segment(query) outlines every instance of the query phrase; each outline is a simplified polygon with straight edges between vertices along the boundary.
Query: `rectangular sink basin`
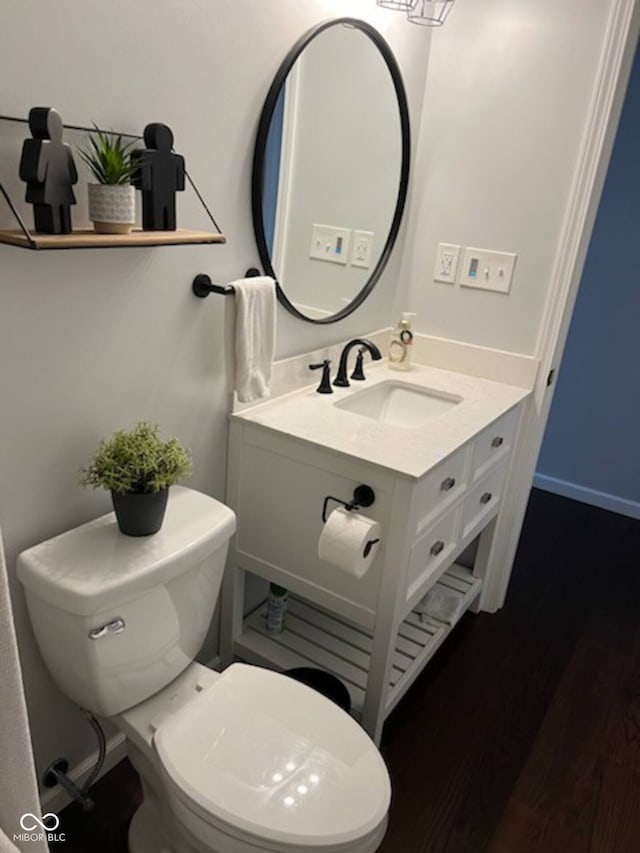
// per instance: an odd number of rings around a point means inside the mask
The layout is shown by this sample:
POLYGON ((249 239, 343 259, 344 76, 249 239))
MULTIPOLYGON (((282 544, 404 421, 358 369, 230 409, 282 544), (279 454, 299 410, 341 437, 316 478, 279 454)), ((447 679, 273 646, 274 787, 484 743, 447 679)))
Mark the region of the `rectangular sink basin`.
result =
POLYGON ((386 381, 367 389, 362 390, 334 403, 336 407, 386 424, 409 429, 416 429, 454 407, 462 401, 462 397, 397 381, 386 381))

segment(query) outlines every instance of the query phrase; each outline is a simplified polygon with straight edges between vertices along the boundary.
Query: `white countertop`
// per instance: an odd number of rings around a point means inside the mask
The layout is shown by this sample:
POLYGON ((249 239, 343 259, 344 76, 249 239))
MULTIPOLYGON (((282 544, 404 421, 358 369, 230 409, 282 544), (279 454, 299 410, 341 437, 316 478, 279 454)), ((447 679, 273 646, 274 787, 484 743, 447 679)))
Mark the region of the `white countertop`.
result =
POLYGON ((231 414, 231 419, 252 423, 283 435, 388 469, 411 478, 419 478, 487 426, 528 396, 530 392, 526 389, 456 372, 416 364, 409 372, 389 369, 385 363, 378 365, 366 365, 367 380, 363 382, 352 382, 349 388, 335 388, 332 395, 316 394, 317 382, 302 389, 231 414), (337 407, 334 403, 385 381, 391 380, 461 397, 463 401, 416 429, 391 426, 337 407))

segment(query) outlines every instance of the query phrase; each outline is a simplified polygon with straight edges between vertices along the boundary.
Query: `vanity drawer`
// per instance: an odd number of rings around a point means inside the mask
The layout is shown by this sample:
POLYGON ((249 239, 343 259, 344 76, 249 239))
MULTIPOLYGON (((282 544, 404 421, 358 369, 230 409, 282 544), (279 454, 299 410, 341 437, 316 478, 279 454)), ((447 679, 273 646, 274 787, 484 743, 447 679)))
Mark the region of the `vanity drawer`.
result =
POLYGON ((415 591, 437 573, 439 568, 446 565, 449 556, 456 546, 457 542, 459 507, 456 507, 425 532, 412 548, 410 552, 407 585, 407 598, 411 597, 415 591))
POLYGON ((466 464, 470 446, 464 445, 440 463, 422 479, 415 492, 416 510, 416 537, 420 536, 437 514, 458 498, 464 491, 467 485, 466 464))
POLYGON ((477 480, 481 477, 495 464, 506 456, 512 448, 517 427, 520 409, 516 407, 497 420, 477 436, 474 443, 471 470, 471 478, 472 482, 477 480))
POLYGON ((479 525, 496 510, 501 500, 508 465, 506 458, 503 463, 480 482, 473 489, 465 499, 462 505, 461 536, 462 541, 476 531, 479 525))

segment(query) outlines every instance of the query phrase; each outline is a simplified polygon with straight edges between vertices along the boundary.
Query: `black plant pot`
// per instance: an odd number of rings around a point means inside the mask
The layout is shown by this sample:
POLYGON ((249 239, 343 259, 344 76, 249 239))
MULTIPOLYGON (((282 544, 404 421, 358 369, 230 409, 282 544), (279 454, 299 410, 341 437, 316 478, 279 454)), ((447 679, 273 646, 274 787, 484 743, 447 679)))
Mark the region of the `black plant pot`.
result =
POLYGON ((167 504, 168 488, 157 492, 140 494, 135 493, 125 494, 118 494, 112 491, 111 496, 116 517, 120 531, 128 536, 147 536, 155 533, 161 528, 167 504))

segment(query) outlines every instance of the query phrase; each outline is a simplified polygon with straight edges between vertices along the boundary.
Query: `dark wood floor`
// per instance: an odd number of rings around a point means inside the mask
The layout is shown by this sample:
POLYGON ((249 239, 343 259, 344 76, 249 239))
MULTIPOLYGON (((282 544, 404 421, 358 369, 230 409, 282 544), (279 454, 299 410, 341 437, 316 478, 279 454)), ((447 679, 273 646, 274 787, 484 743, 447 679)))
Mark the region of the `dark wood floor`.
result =
MULTIPOLYGON (((640 853, 640 522, 533 490, 506 606, 496 615, 467 615, 386 723, 382 748, 392 776, 393 796, 389 829, 380 853, 640 853)), ((132 770, 124 761, 92 789, 97 809, 86 817, 72 805, 62 813, 61 831, 67 831, 64 853, 126 853, 126 825, 141 796, 132 770)))

